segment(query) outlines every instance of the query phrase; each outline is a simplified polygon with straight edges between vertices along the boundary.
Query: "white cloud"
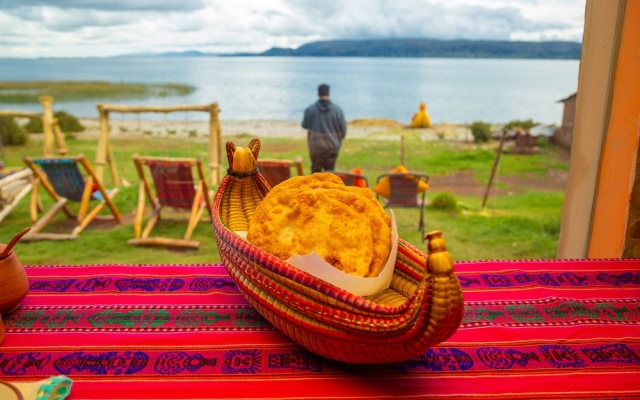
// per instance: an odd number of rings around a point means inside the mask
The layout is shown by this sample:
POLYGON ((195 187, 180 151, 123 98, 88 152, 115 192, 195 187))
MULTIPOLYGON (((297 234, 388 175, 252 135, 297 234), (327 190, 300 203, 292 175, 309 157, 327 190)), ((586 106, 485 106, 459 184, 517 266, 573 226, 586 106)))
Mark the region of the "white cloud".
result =
POLYGON ((585 0, 412 0, 333 0, 321 2, 314 0, 200 0, 176 1, 145 0, 141 1, 73 0, 50 2, 35 0, 12 1, 0 0, 0 57, 53 57, 106 56, 134 53, 196 50, 216 53, 265 51, 272 47, 297 47, 313 40, 415 37, 450 39, 545 40, 562 40, 581 41, 585 0))

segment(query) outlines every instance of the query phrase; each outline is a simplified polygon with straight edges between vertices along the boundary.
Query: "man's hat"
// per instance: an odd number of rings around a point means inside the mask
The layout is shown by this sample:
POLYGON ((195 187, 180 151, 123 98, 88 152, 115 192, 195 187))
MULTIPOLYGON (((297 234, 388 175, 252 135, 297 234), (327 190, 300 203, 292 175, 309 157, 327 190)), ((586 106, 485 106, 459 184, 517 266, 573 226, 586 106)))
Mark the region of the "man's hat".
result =
POLYGON ((329 85, 325 84, 322 84, 318 86, 318 96, 329 96, 329 85))

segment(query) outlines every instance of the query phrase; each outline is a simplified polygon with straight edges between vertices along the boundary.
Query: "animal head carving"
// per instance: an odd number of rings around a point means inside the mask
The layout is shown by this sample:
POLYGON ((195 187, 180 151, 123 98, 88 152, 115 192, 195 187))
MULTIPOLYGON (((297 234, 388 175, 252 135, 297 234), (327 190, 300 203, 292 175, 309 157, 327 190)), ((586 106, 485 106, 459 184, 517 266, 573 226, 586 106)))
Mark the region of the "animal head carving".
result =
POLYGON ((226 149, 229 165, 229 169, 234 172, 242 174, 251 172, 256 169, 258 156, 261 144, 259 140, 256 138, 250 141, 248 147, 236 147, 234 143, 230 142, 226 142, 226 149))

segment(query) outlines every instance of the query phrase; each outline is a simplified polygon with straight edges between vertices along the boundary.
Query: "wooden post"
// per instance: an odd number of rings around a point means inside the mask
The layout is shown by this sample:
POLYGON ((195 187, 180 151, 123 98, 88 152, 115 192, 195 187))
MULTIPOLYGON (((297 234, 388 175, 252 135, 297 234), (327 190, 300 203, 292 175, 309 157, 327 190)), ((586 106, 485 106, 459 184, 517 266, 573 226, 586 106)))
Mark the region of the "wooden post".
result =
POLYGON ((4 110, 0 110, 0 116, 16 117, 33 118, 42 118, 42 114, 33 112, 20 111, 4 110))
POLYGON ((483 199, 482 203, 482 207, 484 210, 488 196, 497 168, 502 151, 504 142, 506 137, 506 131, 504 129, 501 137, 500 142, 495 161, 494 162, 488 183, 483 199))
MULTIPOLYGON (((106 165, 108 148, 108 140, 109 128, 108 113, 103 104, 98 104, 97 107, 99 113, 100 131, 100 135, 98 143, 98 147, 95 160, 95 171, 96 175, 100 181, 104 182, 103 178, 105 165, 106 165)), ((118 182, 113 182, 114 186, 118 184, 118 182)))
POLYGON ((219 108, 217 102, 211 103, 210 112, 209 139, 209 158, 210 180, 212 187, 218 184, 220 180, 220 169, 222 142, 222 136, 219 118, 219 108))
POLYGON ((44 146, 43 154, 46 158, 54 155, 54 143, 59 154, 63 155, 67 155, 67 149, 64 137, 59 127, 57 118, 55 118, 52 110, 53 96, 41 96, 37 98, 41 103, 43 110, 42 114, 33 112, 0 110, 0 115, 12 117, 36 118, 40 118, 43 126, 44 146))
POLYGON ((221 172, 223 159, 223 152, 225 148, 225 144, 223 142, 223 137, 220 119, 219 114, 220 110, 217 102, 213 104, 215 104, 216 112, 216 133, 218 146, 216 155, 217 163, 217 170, 216 174, 217 176, 217 180, 216 185, 219 184, 222 179, 223 175, 221 172))
POLYGON ((63 156, 67 154, 68 150, 65 143, 64 136, 58 123, 58 119, 54 117, 53 122, 52 129, 58 153, 63 156))
POLYGON ((400 162, 401 165, 405 165, 405 150, 404 135, 401 135, 400 146, 401 159, 400 162))
POLYGON ((43 107, 42 122, 43 126, 44 142, 44 156, 49 157, 54 155, 53 151, 54 137, 53 128, 54 122, 54 118, 52 108, 53 97, 49 96, 39 96, 38 99, 43 107))
POLYGON ((111 145, 107 141, 107 161, 112 179, 113 185, 117 185, 121 184, 127 188, 130 184, 124 179, 120 179, 116 166, 115 157, 114 157, 111 145))

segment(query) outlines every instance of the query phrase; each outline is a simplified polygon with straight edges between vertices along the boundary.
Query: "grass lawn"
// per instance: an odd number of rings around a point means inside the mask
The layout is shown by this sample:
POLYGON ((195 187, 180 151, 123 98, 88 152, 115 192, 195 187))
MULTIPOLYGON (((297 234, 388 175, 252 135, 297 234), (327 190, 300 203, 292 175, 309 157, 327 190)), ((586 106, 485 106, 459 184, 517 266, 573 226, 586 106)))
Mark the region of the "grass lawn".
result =
MULTIPOLYGON (((538 185, 520 185, 506 184, 501 179, 511 178, 536 183, 544 182, 550 171, 566 171, 568 166, 554 147, 546 147, 542 154, 529 156, 505 154, 501 157, 498 177, 486 208, 482 209, 482 194, 458 194, 459 209, 455 211, 439 210, 429 206, 425 210, 426 230, 442 230, 450 252, 456 260, 502 259, 534 259, 555 258, 564 194, 563 190, 541 190, 538 185)), ((168 137, 162 138, 145 136, 133 138, 112 138, 111 142, 119 174, 131 184, 123 188, 114 201, 125 218, 125 224, 100 223, 87 228, 77 240, 21 243, 15 247, 18 255, 24 264, 105 264, 120 263, 181 264, 215 263, 220 261, 209 221, 203 221, 192 236, 203 244, 198 251, 179 251, 168 249, 127 246, 127 240, 133 237, 132 219, 138 196, 138 183, 131 157, 135 152, 144 155, 201 157, 206 165, 208 144, 206 139, 168 137)), ((431 200, 446 189, 433 183, 437 178, 456 172, 472 173, 478 187, 486 186, 495 157, 495 145, 478 146, 470 143, 424 142, 407 134, 405 139, 406 165, 408 169, 431 175, 432 185, 426 196, 431 200)), ((346 170, 361 166, 372 188, 378 175, 388 172, 400 163, 400 142, 376 136, 365 139, 346 139, 338 163, 337 169, 346 170)), ((287 158, 302 155, 307 173, 310 165, 305 139, 265 138, 262 142, 261 157, 287 158)), ((7 243, 14 234, 31 224, 29 217, 29 200, 27 196, 0 224, 0 242, 7 243)), ((425 248, 418 230, 418 209, 399 209, 395 211, 400 236, 421 249, 425 248)), ((2 158, 7 166, 21 166, 24 155, 40 156, 42 152, 42 135, 32 135, 26 146, 4 148, 2 158)), ((84 153, 93 163, 98 140, 93 137, 66 141, 71 154, 84 153)), ((164 221, 155 229, 157 233, 181 238, 186 225, 164 221)), ((72 230, 62 214, 49 225, 48 230, 72 230)), ((224 138, 245 147, 252 135, 224 138)), ((47 194, 41 191, 46 208, 52 204, 47 194)), ((105 186, 111 187, 109 173, 105 175, 105 186)))

